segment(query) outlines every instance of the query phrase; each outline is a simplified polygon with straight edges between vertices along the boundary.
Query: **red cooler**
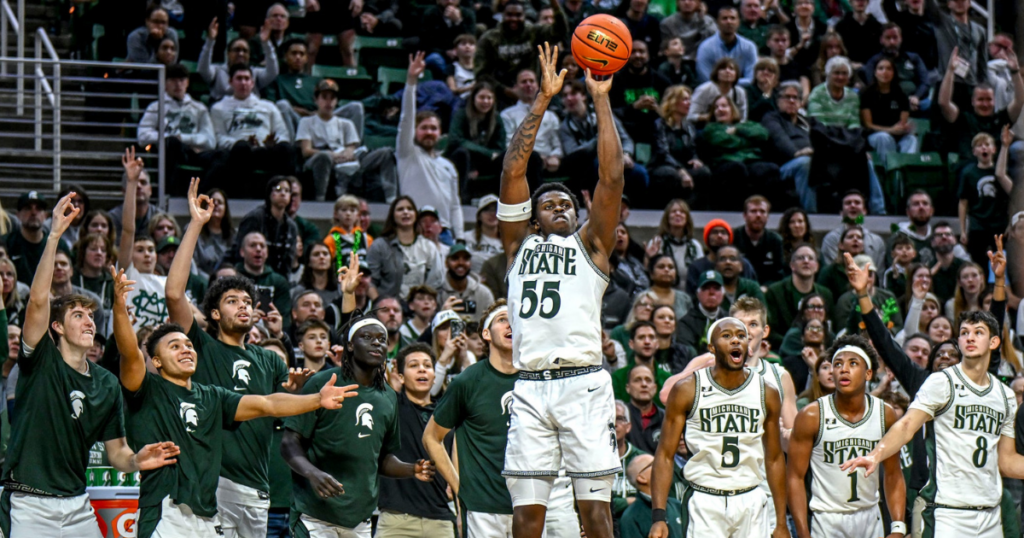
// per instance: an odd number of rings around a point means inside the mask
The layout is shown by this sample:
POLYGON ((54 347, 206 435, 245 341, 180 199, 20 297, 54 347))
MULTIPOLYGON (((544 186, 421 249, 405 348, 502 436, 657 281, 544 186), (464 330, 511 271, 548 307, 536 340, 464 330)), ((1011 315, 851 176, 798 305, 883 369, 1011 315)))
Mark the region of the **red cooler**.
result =
POLYGON ((102 535, 106 538, 133 538, 137 537, 136 518, 138 510, 139 487, 88 487, 87 491, 92 505, 97 515, 98 522, 102 535))

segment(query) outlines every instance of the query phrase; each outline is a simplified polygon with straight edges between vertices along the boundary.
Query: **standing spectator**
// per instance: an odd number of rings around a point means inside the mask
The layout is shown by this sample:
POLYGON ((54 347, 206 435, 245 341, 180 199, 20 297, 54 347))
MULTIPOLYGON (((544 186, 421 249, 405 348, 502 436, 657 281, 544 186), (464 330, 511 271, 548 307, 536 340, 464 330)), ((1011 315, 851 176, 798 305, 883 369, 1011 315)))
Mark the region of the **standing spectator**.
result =
POLYGON ((625 390, 629 396, 628 404, 632 426, 627 440, 632 444, 644 452, 651 453, 655 451, 657 447, 665 412, 655 404, 655 397, 657 393, 657 386, 654 373, 649 366, 642 364, 636 364, 628 370, 628 379, 625 390))
POLYGON ((704 13, 699 0, 676 0, 676 13, 664 18, 661 23, 661 32, 663 41, 676 36, 681 39, 685 51, 684 60, 691 64, 695 61, 698 47, 704 40, 713 36, 717 30, 714 19, 704 13))
POLYGON ((777 90, 780 80, 780 73, 778 64, 771 58, 761 58, 755 65, 755 79, 753 83, 744 87, 748 104, 748 120, 755 122, 761 122, 766 113, 777 110, 777 90))
POLYGON ((715 201, 708 205, 719 210, 734 209, 737 205, 734 201, 739 197, 745 197, 757 192, 769 192, 777 187, 779 180, 779 166, 761 159, 769 138, 769 132, 758 123, 741 120, 740 111, 730 97, 723 95, 714 100, 713 119, 702 132, 700 150, 718 181, 708 185, 707 201, 715 201))
MULTIPOLYGON (((130 63, 157 63, 157 53, 162 41, 166 38, 172 40, 175 51, 179 49, 177 31, 169 25, 170 19, 168 12, 160 3, 150 3, 146 9, 146 16, 144 26, 137 28, 128 35, 127 42, 127 54, 126 61, 130 63)), ((177 54, 172 63, 177 63, 177 54)))
MULTIPOLYGON (((505 123, 499 115, 497 107, 497 97, 494 87, 485 81, 473 84, 467 96, 465 106, 455 111, 452 118, 446 155, 453 163, 459 173, 460 181, 460 190, 464 195, 469 192, 469 181, 478 179, 482 176, 496 176, 500 173, 507 142, 505 123)), ((496 181, 493 186, 496 191, 496 181)))
POLYGON ((648 164, 651 180, 649 191, 673 199, 695 199, 694 192, 698 190, 697 183, 701 184, 700 189, 705 189, 704 184, 711 180, 711 171, 699 159, 696 152, 697 129, 688 119, 691 103, 691 90, 685 86, 672 86, 666 90, 659 108, 660 117, 655 124, 656 134, 652 158, 648 164))
POLYGON ((939 6, 937 0, 925 0, 924 17, 932 24, 937 47, 938 68, 947 64, 945 76, 952 70, 956 76, 958 89, 956 102, 963 104, 969 91, 980 83, 987 82, 987 69, 988 55, 986 31, 979 23, 970 20, 969 14, 971 6, 970 0, 946 0, 949 13, 944 12, 939 6))
POLYGON ((757 46, 748 39, 737 34, 739 26, 739 12, 734 6, 721 6, 718 11, 716 20, 718 31, 716 35, 708 38, 701 43, 697 51, 696 63, 698 78, 703 81, 710 80, 712 70, 720 59, 727 57, 734 59, 739 67, 739 82, 746 84, 752 82, 754 73, 754 65, 757 60, 757 46))
POLYGON ((662 36, 659 19, 648 12, 650 0, 629 0, 629 7, 624 16, 619 19, 625 24, 633 40, 640 40, 644 41, 649 50, 661 51, 662 36))
POLYGON ((504 4, 499 25, 483 34, 478 41, 474 66, 477 76, 487 75, 494 78, 500 100, 515 100, 520 98, 511 88, 517 83, 517 78, 523 70, 537 71, 537 60, 536 47, 546 42, 554 44, 564 42, 568 32, 567 22, 558 0, 549 1, 555 17, 552 25, 532 25, 525 21, 523 4, 518 0, 510 0, 504 4))
POLYGON ((815 20, 815 0, 794 0, 794 17, 786 26, 789 33, 789 41, 792 47, 789 51, 789 55, 799 65, 808 71, 816 60, 819 54, 821 39, 828 29, 828 25, 815 20))
POLYGON ((955 74, 959 60, 958 49, 954 48, 950 56, 949 63, 938 92, 938 104, 943 117, 948 124, 947 133, 958 146, 949 148, 958 152, 961 159, 970 159, 973 153, 973 138, 980 133, 987 133, 995 139, 1001 136, 1000 132, 1003 125, 1014 125, 1024 107, 1024 82, 1019 73, 1019 66, 1015 54, 1008 55, 1008 66, 1011 71, 1018 71, 1013 78, 1014 99, 1005 110, 995 110, 995 91, 989 84, 979 84, 973 88, 971 100, 972 110, 962 110, 954 99, 954 84, 955 74))
POLYGON ((727 315, 727 310, 722 307, 724 299, 722 275, 714 270, 710 270, 701 273, 696 295, 697 299, 696 307, 689 310, 678 322, 676 336, 680 342, 696 349, 705 349, 708 343, 707 336, 707 330, 716 320, 727 315))
POLYGON ((138 146, 143 147, 158 144, 161 129, 164 139, 166 175, 169 179, 168 192, 174 195, 184 194, 187 189, 187 183, 176 177, 179 165, 197 166, 208 171, 217 155, 213 151, 216 147, 216 136, 210 114, 206 106, 193 98, 187 93, 189 85, 189 73, 187 68, 179 63, 167 68, 165 76, 164 112, 163 125, 158 125, 160 103, 155 101, 147 106, 138 126, 138 146))
POLYGON ((480 282, 479 276, 471 273, 471 254, 464 244, 458 243, 452 246, 445 259, 446 273, 441 285, 438 289, 439 295, 438 300, 443 303, 447 303, 449 298, 454 297, 459 300, 453 304, 452 309, 473 321, 479 321, 481 313, 489 308, 494 301, 493 295, 489 289, 480 282))
POLYGON ((654 143, 655 124, 658 118, 658 106, 669 85, 668 78, 650 67, 649 49, 644 41, 634 40, 631 54, 624 70, 619 72, 613 80, 610 96, 615 115, 622 120, 623 126, 635 143, 654 143))
MULTIPOLYGON (((267 8, 264 24, 270 27, 269 42, 272 49, 276 52, 287 51, 287 47, 282 47, 289 37, 290 15, 288 9, 285 5, 279 2, 275 2, 267 8)), ((251 37, 249 41, 253 65, 266 65, 266 59, 263 55, 262 47, 260 45, 258 37, 251 37)))
POLYGON ((726 57, 717 61, 710 73, 710 80, 703 83, 694 90, 688 119, 699 125, 703 125, 711 121, 714 115, 714 103, 719 96, 728 96, 739 109, 742 122, 747 119, 747 94, 743 87, 739 85, 740 68, 736 61, 731 58, 726 57))
POLYGON ((436 289, 441 286, 444 278, 442 257, 435 244, 418 233, 416 226, 417 216, 417 209, 414 201, 409 196, 399 196, 390 206, 381 236, 370 246, 367 255, 367 263, 373 284, 382 296, 408 297, 412 288, 426 285, 436 289))
POLYGON ((879 52, 882 29, 881 23, 871 14, 867 12, 868 0, 850 0, 852 11, 847 12, 843 19, 835 25, 835 31, 841 35, 848 50, 850 60, 852 61, 855 69, 859 69, 872 57, 879 52))
MULTIPOLYGON (((530 113, 532 105, 539 91, 536 72, 530 70, 523 70, 516 74, 514 91, 518 99, 515 104, 501 111, 500 116, 504 129, 507 145, 511 143, 513 136, 520 125, 530 113)), ((544 169, 550 173, 557 171, 561 166, 564 154, 559 135, 559 123, 557 115, 548 109, 544 114, 536 136, 536 141, 533 153, 543 160, 544 169)), ((531 185, 532 190, 537 185, 531 185)))
POLYGON ((445 79, 450 90, 457 96, 465 99, 467 94, 474 86, 476 76, 474 68, 475 55, 477 44, 476 38, 471 34, 464 34, 457 36, 454 42, 456 56, 448 68, 445 79))
MULTIPOLYGON (((253 230, 244 235, 240 234, 241 242, 240 253, 242 261, 234 266, 239 274, 253 281, 259 294, 253 301, 253 308, 266 313, 270 312, 275 309, 280 313, 290 312, 292 308, 290 292, 290 286, 286 278, 266 265, 268 248, 266 240, 260 231, 253 230), (270 304, 261 304, 260 297, 269 299, 270 304)), ((291 317, 282 317, 282 327, 284 331, 288 331, 291 324, 291 317)))
POLYGON ((782 246, 782 238, 774 232, 766 229, 771 204, 768 199, 760 195, 755 195, 745 200, 744 205, 743 217, 745 224, 736 230, 733 243, 757 271, 757 280, 766 286, 784 277, 784 262, 782 246))
MULTIPOLYGON (((466 6, 461 6, 459 0, 437 0, 436 5, 428 6, 423 13, 422 24, 417 33, 420 37, 419 47, 427 53, 425 60, 435 79, 440 81, 449 70, 449 66, 456 64, 460 56, 458 52, 461 36, 466 35, 473 36, 476 32, 476 16, 473 10, 466 6)), ((474 37, 472 44, 477 43, 474 37)))
POLYGON ((696 75, 693 70, 692 63, 685 60, 685 48, 681 37, 671 37, 662 40, 660 53, 665 59, 658 68, 658 72, 666 77, 669 81, 671 86, 684 85, 691 86, 695 86, 697 83, 696 75))
MULTIPOLYGON (((30 191, 19 196, 17 207, 17 216, 22 226, 15 232, 9 233, 6 237, 6 251, 16 269, 18 281, 27 284, 31 284, 44 251, 46 244, 46 239, 49 229, 44 226, 44 220, 49 209, 48 202, 38 191, 30 191)), ((58 246, 65 251, 69 249, 61 240, 58 246)))
POLYGON ((715 270, 723 276, 723 308, 727 309, 739 299, 745 297, 752 297, 764 303, 765 298, 757 281, 739 276, 743 268, 742 260, 744 259, 738 248, 733 245, 726 245, 719 248, 716 254, 715 270))
POLYGON ((232 196, 243 196, 251 191, 252 184, 241 179, 253 170, 260 169, 290 175, 294 173, 295 165, 287 127, 278 108, 272 102, 261 99, 253 93, 253 70, 243 65, 233 65, 231 71, 231 86, 234 93, 213 105, 211 112, 218 148, 230 151, 226 168, 232 172, 232 180, 221 180, 223 188, 232 196))
POLYGON ((197 70, 202 77, 210 86, 211 101, 217 101, 233 93, 234 66, 240 64, 248 68, 255 90, 250 87, 250 92, 256 92, 269 86, 277 76, 279 71, 278 59, 274 48, 269 42, 270 28, 267 24, 260 30, 259 36, 265 59, 266 67, 250 67, 250 45, 244 37, 236 37, 227 44, 227 63, 214 65, 212 59, 219 28, 218 21, 214 18, 207 30, 207 38, 200 55, 197 70))
MULTIPOLYGON (((147 230, 152 216, 160 212, 159 208, 151 202, 152 192, 152 185, 150 177, 146 170, 142 169, 137 180, 137 184, 134 214, 134 230, 147 230)), ((122 203, 110 210, 109 214, 114 224, 114 230, 119 241, 124 227, 123 220, 126 204, 122 203)), ((127 190, 128 177, 125 173, 122 178, 122 188, 127 190)))
MULTIPOLYGON (((840 214, 843 225, 830 231, 822 240, 821 251, 822 258, 830 263, 838 258, 838 246, 842 232, 846 229, 855 226, 860 227, 866 212, 865 208, 866 200, 862 193, 855 191, 849 191, 842 197, 842 207, 840 214)), ((868 230, 864 230, 864 252, 871 257, 877 266, 884 266, 885 256, 887 251, 884 240, 876 234, 868 230)), ((845 269, 841 273, 845 275, 845 269)))
POLYGON ((1015 55, 1014 50, 1014 42, 1011 35, 1004 33, 999 33, 994 36, 988 45, 989 54, 988 69, 988 83, 995 89, 995 106, 997 110, 1007 108, 1013 99, 1014 93, 1013 89, 1014 85, 1013 80, 1018 74, 1012 72, 1009 63, 1011 55, 1015 55))
POLYGON ((212 189, 207 193, 212 205, 211 217, 200 233, 193 258, 199 270, 211 276, 222 263, 225 257, 229 253, 234 242, 235 230, 231 220, 230 211, 224 191, 217 189, 212 189))
POLYGON ((906 50, 919 56, 929 71, 934 70, 940 67, 936 37, 936 31, 931 22, 925 13, 925 0, 906 0, 902 5, 902 10, 898 7, 897 0, 883 0, 882 5, 888 20, 900 28, 906 50))
POLYGON ((476 221, 472 235, 467 238, 467 247, 472 254, 472 272, 479 275, 485 261, 494 256, 504 251, 499 236, 499 222, 497 216, 498 197, 491 193, 480 198, 477 204, 476 221))
POLYGON ((930 110, 931 101, 929 94, 932 87, 931 74, 926 65, 919 55, 903 47, 902 29, 893 22, 888 22, 882 26, 881 39, 881 51, 867 61, 863 70, 867 84, 872 84, 875 79, 875 66, 881 59, 886 58, 891 60, 896 72, 894 80, 908 97, 911 112, 930 110))
POLYGON ((816 188, 810 184, 811 158, 814 152, 810 139, 810 132, 817 120, 799 114, 803 95, 800 83, 793 81, 786 81, 781 84, 777 92, 777 110, 766 114, 762 120, 762 125, 768 130, 770 137, 767 154, 771 160, 780 166, 780 179, 787 183, 792 181, 799 197, 800 203, 804 210, 812 213, 817 211, 817 197, 816 188))
MULTIPOLYGON (((815 239, 812 231, 809 217, 806 211, 798 207, 791 207, 784 212, 779 221, 778 234, 782 237, 784 260, 789 260, 796 246, 805 243, 809 244, 813 247, 815 243, 815 239)), ((786 273, 790 272, 787 266, 786 273)))
POLYGON ((833 300, 831 292, 822 285, 815 283, 815 278, 819 268, 818 257, 813 247, 805 244, 797 247, 790 259, 791 277, 771 285, 765 294, 768 311, 768 325, 777 329, 769 334, 773 347, 781 345, 784 334, 793 324, 797 317, 799 305, 804 298, 812 293, 819 293, 824 300, 826 312, 832 310, 833 300))
POLYGON ((995 249, 994 236, 1005 231, 1009 222, 1008 213, 1009 195, 1014 183, 1007 173, 1008 147, 1013 138, 1008 126, 1004 126, 1002 131, 1003 143, 999 151, 997 165, 992 161, 995 150, 995 140, 986 133, 977 134, 972 141, 973 151, 977 161, 969 163, 960 171, 958 194, 959 201, 958 212, 961 232, 960 243, 965 245, 975 264, 985 267, 988 260, 988 252, 995 249))
POLYGON ((416 87, 419 75, 425 70, 424 54, 420 52, 411 56, 400 118, 396 154, 398 166, 399 190, 420 203, 437 208, 440 224, 444 229, 440 237, 442 242, 449 245, 463 236, 463 218, 461 212, 458 174, 453 164, 438 153, 435 147, 441 135, 441 120, 436 113, 430 111, 416 112, 416 87))
POLYGON ((940 221, 934 225, 931 240, 931 246, 936 258, 936 262, 932 268, 932 283, 931 290, 939 299, 944 304, 953 297, 957 285, 959 273, 963 265, 971 262, 962 259, 955 255, 954 247, 957 243, 957 236, 953 233, 953 228, 948 222, 940 221))
POLYGON ((801 95, 809 95, 811 89, 808 70, 803 66, 797 63, 790 55, 790 38, 788 30, 782 25, 774 25, 767 32, 767 48, 770 58, 774 60, 779 68, 779 82, 794 81, 799 82, 803 91, 801 95))
POLYGON ((913 131, 913 125, 909 123, 910 109, 909 98, 905 95, 896 78, 895 64, 888 58, 882 58, 875 63, 874 72, 874 82, 861 95, 860 112, 862 124, 869 133, 868 142, 875 151, 882 166, 886 166, 888 154, 898 151, 902 153, 916 153, 918 149, 918 140, 913 131))
POLYGON ((291 192, 289 178, 284 176, 277 176, 268 181, 263 205, 255 208, 243 217, 238 228, 233 249, 236 253, 242 247, 241 243, 250 232, 259 232, 266 241, 266 263, 270 269, 283 276, 290 274, 292 264, 296 256, 296 245, 298 237, 298 228, 286 211, 290 202, 291 192))
POLYGON ((597 9, 591 0, 564 0, 561 5, 566 17, 568 26, 568 35, 572 35, 577 27, 583 20, 597 13, 597 9))

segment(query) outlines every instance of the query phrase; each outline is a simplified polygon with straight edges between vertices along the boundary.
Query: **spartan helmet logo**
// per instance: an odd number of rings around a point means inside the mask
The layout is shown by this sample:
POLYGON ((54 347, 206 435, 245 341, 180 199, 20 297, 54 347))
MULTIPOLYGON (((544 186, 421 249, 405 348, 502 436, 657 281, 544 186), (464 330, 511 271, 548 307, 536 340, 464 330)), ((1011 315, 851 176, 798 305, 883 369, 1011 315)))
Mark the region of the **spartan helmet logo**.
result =
POLYGON ((194 432, 198 427, 198 412, 196 409, 196 405, 191 403, 181 402, 179 412, 181 418, 185 424, 186 430, 188 432, 194 432))
POLYGON ((370 414, 373 409, 373 405, 369 403, 364 403, 359 405, 356 411, 356 426, 364 426, 372 430, 373 428, 373 419, 371 414, 370 414))
POLYGON ((246 385, 249 385, 250 377, 248 371, 245 369, 250 366, 251 362, 244 360, 236 360, 233 365, 233 377, 246 385))
POLYGON ((72 418, 76 419, 80 416, 84 409, 84 403, 85 395, 83 392, 75 390, 70 393, 69 396, 72 408, 72 418))
POLYGON ((510 415, 513 401, 513 391, 508 391, 501 397, 502 413, 504 415, 510 415))

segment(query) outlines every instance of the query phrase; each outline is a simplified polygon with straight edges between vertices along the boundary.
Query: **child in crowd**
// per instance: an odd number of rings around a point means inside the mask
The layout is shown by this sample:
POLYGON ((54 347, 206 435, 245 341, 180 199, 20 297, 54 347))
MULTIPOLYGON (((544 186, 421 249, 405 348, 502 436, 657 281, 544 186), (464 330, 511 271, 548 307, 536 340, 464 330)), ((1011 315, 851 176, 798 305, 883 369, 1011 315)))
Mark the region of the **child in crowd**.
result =
POLYGON ((691 66, 684 62, 685 48, 681 37, 672 37, 672 38, 662 41, 660 54, 665 57, 666 61, 659 66, 658 71, 665 76, 671 81, 671 85, 685 85, 691 87, 695 87, 698 83, 695 75, 691 66))
POLYGON ((323 241, 329 248, 333 261, 338 255, 337 249, 341 247, 342 266, 346 266, 348 262, 348 257, 354 245, 362 265, 366 257, 367 249, 372 244, 373 238, 363 230, 359 224, 360 212, 360 203, 358 197, 351 195, 343 195, 337 199, 334 205, 334 212, 332 222, 332 227, 323 241), (360 232, 359 244, 355 246, 356 232, 360 232))
POLYGON ((891 244, 891 256, 894 264, 885 270, 882 276, 882 287, 892 292, 897 297, 904 297, 907 285, 907 269, 917 256, 913 241, 907 236, 901 233, 896 234, 891 244))
POLYGON ((450 90, 458 96, 464 98, 472 88, 475 81, 474 62, 477 40, 472 34, 464 34, 457 37, 455 41, 456 55, 456 61, 448 66, 447 83, 450 90))
POLYGON ((983 267, 987 267, 988 261, 987 251, 994 249, 994 235, 1003 233, 1008 223, 1008 195, 1012 187, 1012 182, 1007 173, 1008 148, 1014 139, 1008 128, 1004 127, 1002 135, 1003 141, 1002 148, 999 152, 999 164, 995 166, 996 142, 992 136, 986 133, 980 133, 973 138, 971 146, 973 153, 977 160, 966 165, 960 172, 958 193, 959 203, 958 213, 961 232, 961 242, 967 249, 973 261, 983 267))
POLYGON ((319 372, 326 367, 335 367, 334 363, 327 365, 326 360, 329 356, 330 344, 330 327, 324 322, 316 318, 305 321, 296 331, 296 336, 298 343, 296 357, 303 359, 301 365, 313 373, 319 372))
POLYGON ((429 327, 438 308, 437 297, 437 291, 429 286, 421 285, 411 288, 407 300, 412 316, 403 323, 399 330, 400 336, 400 348, 419 341, 421 334, 429 327))

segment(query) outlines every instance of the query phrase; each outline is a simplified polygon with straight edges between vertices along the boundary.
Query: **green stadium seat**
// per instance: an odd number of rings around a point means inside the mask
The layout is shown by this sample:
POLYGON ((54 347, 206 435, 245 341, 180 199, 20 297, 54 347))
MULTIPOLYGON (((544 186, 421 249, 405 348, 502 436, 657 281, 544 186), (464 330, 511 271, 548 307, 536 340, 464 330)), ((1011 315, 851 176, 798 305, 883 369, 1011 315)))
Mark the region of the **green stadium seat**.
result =
POLYGON ((334 79, 338 84, 340 92, 339 99, 361 99, 369 96, 373 90, 374 81, 364 67, 344 67, 326 66, 317 64, 312 67, 312 76, 334 79))
POLYGON ((403 47, 401 38, 393 37, 375 37, 357 36, 354 46, 358 65, 366 66, 369 71, 373 72, 373 68, 379 66, 402 68, 408 66, 408 53, 403 47))
POLYGON ((635 143, 635 162, 646 165, 650 161, 652 154, 652 147, 650 144, 642 143, 635 143))
MULTIPOLYGON (((377 81, 380 85, 380 92, 384 95, 390 95, 400 89, 392 85, 397 85, 404 87, 408 71, 407 69, 379 66, 377 72, 377 81)), ((425 70, 423 74, 419 77, 419 81, 428 81, 433 79, 430 70, 425 70)))
POLYGON ((365 135, 363 139, 363 144, 367 149, 371 150, 388 147, 392 148, 396 148, 397 142, 397 138, 393 136, 369 135, 365 135))
POLYGON ((944 208, 950 207, 951 202, 955 197, 955 193, 950 192, 949 172, 946 165, 942 160, 939 153, 930 153, 911 154, 891 153, 888 157, 885 185, 894 213, 901 214, 905 211, 905 199, 907 194, 915 190, 923 190, 929 193, 936 208, 940 208, 940 214, 945 213, 944 208))

